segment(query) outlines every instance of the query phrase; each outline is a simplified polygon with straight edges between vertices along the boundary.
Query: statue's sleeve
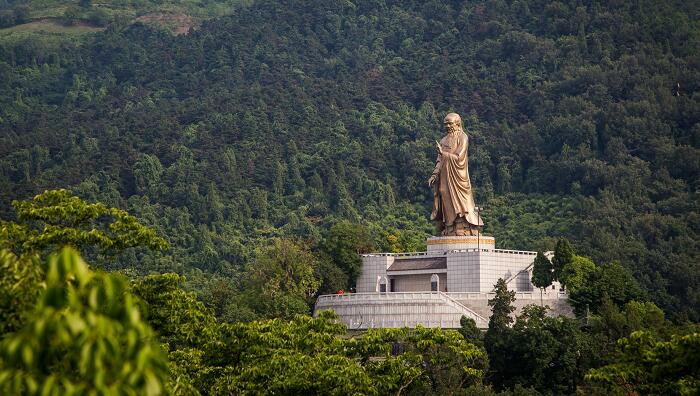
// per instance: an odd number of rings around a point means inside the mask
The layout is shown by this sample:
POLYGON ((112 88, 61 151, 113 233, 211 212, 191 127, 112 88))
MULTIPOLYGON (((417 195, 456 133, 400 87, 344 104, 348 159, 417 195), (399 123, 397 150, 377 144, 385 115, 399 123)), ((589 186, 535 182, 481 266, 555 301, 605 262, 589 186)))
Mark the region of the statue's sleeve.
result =
POLYGON ((458 160, 460 161, 464 161, 466 167, 466 160, 468 148, 468 137, 469 136, 464 133, 463 134, 463 139, 461 139, 459 148, 458 153, 458 160))
POLYGON ((433 175, 434 176, 439 174, 441 166, 441 155, 438 154, 436 162, 436 165, 431 175, 433 175))

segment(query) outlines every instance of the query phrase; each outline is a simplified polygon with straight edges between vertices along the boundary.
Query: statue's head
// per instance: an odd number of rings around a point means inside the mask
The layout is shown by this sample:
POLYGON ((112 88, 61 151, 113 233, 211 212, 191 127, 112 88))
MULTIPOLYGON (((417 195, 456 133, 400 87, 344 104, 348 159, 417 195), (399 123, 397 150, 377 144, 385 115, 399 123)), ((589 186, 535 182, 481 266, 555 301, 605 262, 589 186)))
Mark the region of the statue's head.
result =
POLYGON ((450 113, 445 116, 443 123, 448 133, 453 133, 461 130, 462 128, 461 117, 456 113, 450 113))

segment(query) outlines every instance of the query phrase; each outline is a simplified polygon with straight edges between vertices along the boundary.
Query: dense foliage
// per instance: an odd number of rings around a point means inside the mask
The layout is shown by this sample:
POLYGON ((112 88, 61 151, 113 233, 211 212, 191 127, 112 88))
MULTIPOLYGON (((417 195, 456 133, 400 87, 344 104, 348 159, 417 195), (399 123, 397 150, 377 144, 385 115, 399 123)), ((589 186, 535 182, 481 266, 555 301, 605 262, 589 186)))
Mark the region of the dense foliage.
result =
MULTIPOLYGON (((487 381, 498 390, 519 392, 522 386, 536 394, 552 395, 569 394, 606 394, 623 395, 644 394, 655 395, 678 394, 696 394, 700 389, 700 373, 695 352, 700 345, 697 325, 676 326, 664 319, 664 312, 652 303, 632 300, 624 304, 609 298, 605 292, 601 302, 591 302, 590 309, 595 312, 574 319, 561 316, 547 317, 548 306, 527 305, 513 323, 509 313, 513 311, 514 292, 508 291, 502 278, 496 285, 494 298, 488 301, 493 311, 484 340, 490 363, 487 381)), ((475 336, 468 320, 463 317, 461 334, 479 344, 479 337, 475 336)), ((587 277, 582 284, 591 288, 596 284, 587 277)), ((616 286, 625 290, 624 282, 616 286)))
POLYGON ((282 235, 298 237, 315 247, 338 217, 366 224, 378 250, 421 250, 425 236, 434 231, 427 220, 429 192, 425 182, 435 156, 430 143, 441 135, 440 122, 445 111, 460 111, 471 136, 470 167, 479 202, 485 203, 487 228, 505 248, 553 249, 553 237, 566 236, 597 262, 620 261, 667 312, 699 319, 698 194, 700 97, 698 93, 698 5, 694 2, 621 2, 491 1, 487 2, 359 1, 355 2, 262 2, 208 22, 190 35, 174 37, 146 26, 112 27, 81 44, 54 39, 0 43, 0 201, 6 216, 9 199, 26 198, 47 188, 70 187, 79 196, 126 209, 170 238, 173 249, 162 258, 138 260, 135 253, 120 263, 146 273, 154 269, 188 272, 191 280, 206 283, 194 269, 230 277, 251 261, 257 240, 282 235))
POLYGON ((26 315, 30 312, 33 307, 37 297, 41 291, 42 276, 37 257, 18 257, 8 250, 0 250, 0 334, 6 334, 18 330, 26 319, 26 315))
MULTIPOLYGON (((588 258, 577 256, 567 240, 560 240, 553 260, 562 265, 559 279, 571 288, 570 302, 581 315, 581 290, 602 291, 599 298, 588 299, 582 327, 575 319, 546 317, 547 306, 525 306, 512 327, 515 295, 502 278, 496 283, 489 328, 483 337, 473 320, 463 317, 459 331, 435 329, 374 329, 350 336, 332 312, 320 312, 315 320, 307 315, 309 299, 320 284, 318 258, 295 241, 271 238, 269 248, 256 252, 255 263, 243 272, 244 291, 227 290, 220 279, 216 289, 209 289, 210 309, 195 294, 182 289, 184 278, 176 274, 149 275, 129 282, 122 274, 92 271, 72 247, 50 254, 44 264, 41 259, 53 246, 72 245, 98 252, 115 248, 111 238, 75 238, 98 231, 94 213, 114 213, 101 204, 90 204, 59 190, 46 192, 30 202, 15 202, 15 207, 66 228, 51 228, 50 244, 41 249, 23 250, 19 257, 7 249, 0 251, 0 302, 0 389, 11 394, 292 394, 495 394, 494 387, 503 395, 570 394, 577 390, 617 392, 641 389, 653 395, 673 391, 691 395, 699 385, 694 352, 697 346, 697 326, 674 327, 664 319, 664 313, 651 302, 633 300, 639 287, 622 267, 595 277, 599 267, 588 258), (92 223, 95 228, 90 231, 70 227, 92 223)), ((0 241, 7 246, 25 246, 26 225, 4 221, 0 241)), ((161 240, 152 230, 133 220, 130 225, 144 237, 131 242, 148 247, 161 240)), ((331 235, 364 235, 364 230, 342 222, 333 227, 331 235)), ((339 259, 352 257, 344 251, 359 245, 334 242, 323 245, 340 249, 339 259)), ((540 253, 544 274, 554 275, 550 262, 540 253)), ((126 212, 120 218, 131 218, 126 212)))
POLYGON ((162 250, 168 247, 167 241, 156 235, 154 230, 144 226, 125 211, 115 208, 107 208, 104 204, 98 203, 93 204, 87 203, 65 190, 50 190, 36 196, 30 201, 14 201, 13 204, 19 223, 0 219, 0 247, 9 249, 17 253, 35 253, 55 249, 64 245, 69 245, 79 248, 93 246, 107 252, 116 253, 131 247, 143 245, 153 250, 162 250))
POLYGON ((0 391, 4 394, 80 395, 87 394, 129 394, 158 395, 164 393, 164 385, 168 378, 167 361, 149 327, 140 315, 134 299, 128 291, 129 283, 124 277, 116 274, 93 274, 76 252, 67 248, 49 258, 44 270, 46 287, 40 295, 33 311, 29 314, 23 327, 3 338, 0 347, 0 391))
POLYGON ((622 390, 628 394, 651 394, 662 395, 666 394, 687 395, 697 394, 700 389, 700 375, 698 368, 700 364, 699 354, 700 350, 700 333, 672 337, 670 341, 657 341, 649 332, 639 331, 631 334, 629 338, 620 340, 619 345, 623 352, 620 361, 591 371, 586 377, 590 380, 609 384, 622 390))
POLYGON ((697 191, 700 180, 700 4, 680 1, 439 1, 391 0, 255 2, 179 36, 132 19, 140 13, 169 8, 203 18, 251 2, 131 1, 105 3, 7 0, 0 7, 0 50, 0 249, 0 393, 275 394, 343 393, 382 394, 629 394, 694 394, 699 390, 697 327, 686 321, 700 321, 700 198, 697 191), (555 252, 552 262, 538 255, 537 286, 556 280, 566 287, 578 319, 548 318, 543 307, 530 306, 513 319, 513 297, 502 282, 497 285, 489 329, 484 336, 465 318, 460 333, 423 329, 378 330, 352 336, 327 313, 315 319, 305 316, 316 294, 351 288, 359 270, 358 252, 422 250, 433 229, 427 218, 430 193, 426 182, 435 157, 431 142, 440 137, 442 116, 451 110, 461 114, 470 137, 470 173, 487 228, 502 247, 555 252), (48 16, 81 34, 14 34, 48 16), (89 268, 72 249, 48 255, 64 245, 76 247, 95 266, 89 268))
MULTIPOLYGON (((486 364, 485 351, 462 338, 459 332, 436 329, 373 329, 358 337, 349 337, 332 312, 322 312, 316 319, 301 314, 288 321, 278 319, 232 324, 218 322, 213 312, 198 301, 195 295, 180 288, 180 278, 173 274, 150 276, 130 284, 122 274, 93 272, 74 250, 66 248, 49 256, 41 272, 45 288, 39 292, 33 304, 25 308, 22 324, 12 331, 4 332, 0 341, 0 390, 5 394, 75 395, 84 394, 126 395, 195 394, 425 394, 433 391, 441 394, 468 386, 481 386, 486 364)), ((3 251, 0 262, 4 269, 18 257, 3 251)), ((4 288, 3 293, 14 293, 13 288, 4 288)), ((21 286, 21 278, 13 286, 21 286)))

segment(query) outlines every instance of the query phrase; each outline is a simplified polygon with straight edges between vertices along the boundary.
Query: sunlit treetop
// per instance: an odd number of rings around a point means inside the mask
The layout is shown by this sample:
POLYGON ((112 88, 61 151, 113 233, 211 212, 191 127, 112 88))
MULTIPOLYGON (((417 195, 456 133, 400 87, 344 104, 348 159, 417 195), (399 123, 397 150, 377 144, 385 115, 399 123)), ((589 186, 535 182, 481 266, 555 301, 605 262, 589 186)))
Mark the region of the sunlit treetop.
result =
POLYGON ((126 211, 116 208, 109 208, 101 203, 88 203, 75 196, 67 189, 45 191, 28 201, 13 201, 13 206, 17 215, 17 222, 0 220, 0 247, 7 248, 18 254, 29 253, 38 253, 49 250, 53 250, 60 246, 69 245, 79 249, 89 246, 94 246, 109 254, 117 253, 127 248, 142 245, 152 250, 163 250, 169 248, 166 240, 158 236, 154 230, 139 223, 136 218, 130 215, 126 211))

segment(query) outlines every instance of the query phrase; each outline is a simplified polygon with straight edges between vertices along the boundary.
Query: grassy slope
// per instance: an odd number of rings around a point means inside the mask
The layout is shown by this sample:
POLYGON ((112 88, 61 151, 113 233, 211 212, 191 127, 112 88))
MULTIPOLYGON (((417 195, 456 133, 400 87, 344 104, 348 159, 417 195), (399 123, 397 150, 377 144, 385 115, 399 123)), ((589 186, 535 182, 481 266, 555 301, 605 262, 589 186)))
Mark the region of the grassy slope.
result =
MULTIPOLYGON (((103 11, 111 21, 133 22, 137 20, 141 22, 158 24, 173 32, 182 33, 181 19, 186 19, 197 24, 203 20, 227 14, 237 7, 249 5, 250 1, 244 0, 228 0, 216 2, 186 1, 167 1, 159 2, 149 1, 137 2, 125 1, 93 2, 91 8, 77 8, 81 13, 81 19, 85 19, 90 11, 97 10, 103 11), (154 13, 161 15, 154 18, 142 17, 154 13), (172 14, 174 18, 168 18, 167 14, 172 14)), ((0 30, 0 40, 5 40, 8 36, 20 33, 29 33, 42 35, 49 34, 53 35, 58 34, 73 36, 79 36, 104 30, 104 28, 92 26, 88 23, 79 23, 72 26, 67 26, 61 22, 64 14, 69 7, 77 3, 73 1, 57 0, 34 0, 28 2, 30 22, 6 28, 0 30)))
MULTIPOLYGON (((235 7, 248 5, 251 1, 241 0, 228 0, 213 2, 191 1, 192 0, 178 1, 144 1, 138 2, 117 0, 117 1, 102 2, 96 1, 92 2, 92 7, 102 9, 112 14, 122 14, 134 18, 145 13, 157 11, 166 11, 181 12, 196 17, 204 19, 227 14, 235 7)), ((77 3, 75 1, 55 0, 30 0, 27 4, 32 19, 52 17, 61 17, 68 7, 77 3)))
POLYGON ((71 34, 79 34, 92 33, 104 30, 103 28, 91 26, 84 24, 80 24, 69 26, 67 26, 55 20, 43 19, 24 24, 18 25, 3 29, 0 29, 0 35, 9 35, 17 33, 37 33, 41 32, 48 33, 71 34))

